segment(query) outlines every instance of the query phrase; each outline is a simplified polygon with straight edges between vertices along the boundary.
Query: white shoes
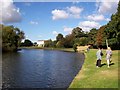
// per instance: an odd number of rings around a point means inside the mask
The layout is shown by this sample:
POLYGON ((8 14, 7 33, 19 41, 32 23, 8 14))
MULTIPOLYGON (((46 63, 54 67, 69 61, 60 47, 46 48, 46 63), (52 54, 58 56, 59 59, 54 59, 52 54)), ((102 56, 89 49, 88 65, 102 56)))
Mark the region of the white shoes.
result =
POLYGON ((101 68, 97 66, 96 66, 96 68, 101 68))

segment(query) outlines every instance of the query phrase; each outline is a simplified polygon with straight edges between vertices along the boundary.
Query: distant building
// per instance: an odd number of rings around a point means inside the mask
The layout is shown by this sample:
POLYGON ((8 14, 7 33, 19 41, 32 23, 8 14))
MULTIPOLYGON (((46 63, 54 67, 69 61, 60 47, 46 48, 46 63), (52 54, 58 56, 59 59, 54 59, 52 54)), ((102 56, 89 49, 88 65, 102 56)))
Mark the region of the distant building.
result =
POLYGON ((45 40, 38 40, 37 42, 37 46, 40 47, 44 47, 45 43, 45 40))

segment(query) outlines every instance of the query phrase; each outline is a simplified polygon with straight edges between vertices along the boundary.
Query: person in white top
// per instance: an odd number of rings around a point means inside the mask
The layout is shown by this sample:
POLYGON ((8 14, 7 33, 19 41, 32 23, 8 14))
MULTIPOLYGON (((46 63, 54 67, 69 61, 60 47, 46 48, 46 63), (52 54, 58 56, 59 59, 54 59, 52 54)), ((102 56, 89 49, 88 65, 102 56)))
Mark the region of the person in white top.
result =
POLYGON ((106 57, 108 68, 109 68, 111 58, 112 54, 112 51, 110 47, 108 47, 106 51, 106 57))

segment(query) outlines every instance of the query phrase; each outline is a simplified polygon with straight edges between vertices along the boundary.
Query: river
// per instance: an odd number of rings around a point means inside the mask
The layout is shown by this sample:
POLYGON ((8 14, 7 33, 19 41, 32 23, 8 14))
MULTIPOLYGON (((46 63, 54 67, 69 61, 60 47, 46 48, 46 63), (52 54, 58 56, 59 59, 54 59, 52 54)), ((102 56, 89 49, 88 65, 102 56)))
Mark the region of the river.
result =
POLYGON ((79 53, 67 52, 59 51, 55 50, 51 50, 33 49, 22 49, 22 50, 17 52, 11 53, 3 53, 2 58, 2 78, 3 88, 68 88, 70 84, 74 78, 81 68, 84 61, 84 55, 79 53))

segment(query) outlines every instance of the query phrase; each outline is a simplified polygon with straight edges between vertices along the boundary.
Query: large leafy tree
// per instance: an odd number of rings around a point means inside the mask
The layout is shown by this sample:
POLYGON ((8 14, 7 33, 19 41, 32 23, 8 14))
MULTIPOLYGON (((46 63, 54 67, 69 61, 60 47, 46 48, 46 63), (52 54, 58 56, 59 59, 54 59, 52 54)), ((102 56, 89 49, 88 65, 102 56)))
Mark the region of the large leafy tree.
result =
POLYGON ((61 48, 65 47, 64 46, 64 39, 61 40, 56 43, 56 47, 61 48))
POLYGON ((56 45, 56 47, 60 47, 58 48, 63 47, 64 47, 64 38, 62 34, 60 32, 56 37, 56 42, 57 40, 56 45))
POLYGON ((104 34, 105 26, 103 26, 99 28, 97 34, 96 38, 96 42, 98 46, 103 45, 104 47, 105 43, 104 44, 105 40, 105 35, 104 34))
POLYGON ((88 34, 88 40, 89 38, 88 44, 95 45, 96 45, 96 37, 98 30, 95 28, 93 28, 93 30, 92 28, 88 34))
POLYGON ((12 50, 10 51, 17 50, 17 48, 18 48, 20 44, 22 39, 24 39, 24 32, 20 30, 20 29, 13 26, 6 26, 2 25, 2 49, 3 51, 8 50, 12 50))
POLYGON ((84 37, 85 35, 84 31, 82 31, 82 29, 78 27, 77 27, 72 30, 72 34, 77 38, 84 37))
POLYGON ((70 35, 66 35, 65 38, 64 43, 64 47, 69 48, 73 47, 74 43, 74 40, 75 38, 73 34, 68 34, 70 35))
POLYGON ((15 31, 17 35, 18 42, 18 46, 20 46, 20 44, 23 38, 24 39, 25 38, 24 33, 23 31, 20 31, 20 29, 16 27, 15 30, 15 31))
POLYGON ((117 12, 111 16, 111 21, 109 21, 109 22, 106 26, 105 31, 108 41, 109 45, 112 46, 113 49, 120 49, 119 45, 120 47, 120 3, 119 1, 117 12))

